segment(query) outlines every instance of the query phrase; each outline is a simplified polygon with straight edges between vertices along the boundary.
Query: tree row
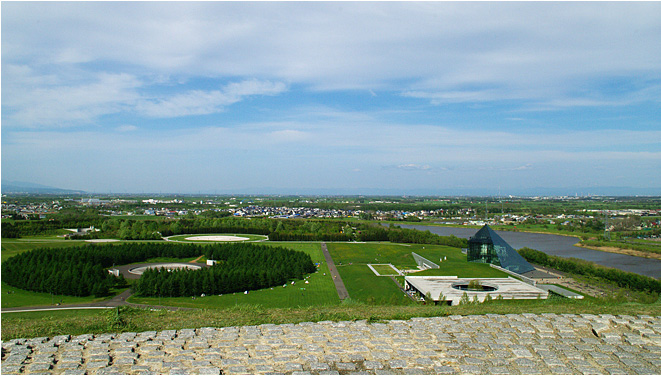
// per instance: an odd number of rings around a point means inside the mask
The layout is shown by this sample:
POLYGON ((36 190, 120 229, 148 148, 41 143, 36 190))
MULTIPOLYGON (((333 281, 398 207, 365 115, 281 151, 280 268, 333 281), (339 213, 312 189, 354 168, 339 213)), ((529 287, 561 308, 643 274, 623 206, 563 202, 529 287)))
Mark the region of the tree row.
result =
POLYGON ((212 267, 195 270, 185 269, 147 269, 133 288, 136 295, 156 297, 160 296, 167 297, 188 296, 206 294, 221 294, 254 290, 285 284, 291 279, 300 279, 305 275, 316 271, 316 267, 308 254, 279 247, 273 247, 250 244, 227 244, 207 251, 206 256, 216 262, 212 267))

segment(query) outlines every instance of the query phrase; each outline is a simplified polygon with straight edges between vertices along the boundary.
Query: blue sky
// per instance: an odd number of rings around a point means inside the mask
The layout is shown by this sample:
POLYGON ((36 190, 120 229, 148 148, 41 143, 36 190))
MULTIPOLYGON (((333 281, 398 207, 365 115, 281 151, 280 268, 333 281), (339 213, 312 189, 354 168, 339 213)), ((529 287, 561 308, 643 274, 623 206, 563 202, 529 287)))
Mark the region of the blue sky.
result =
POLYGON ((99 192, 154 192, 209 193, 335 191, 367 194, 384 190, 403 193, 484 189, 505 194, 541 187, 564 188, 634 187, 656 191, 661 185, 661 3, 471 2, 256 3, 96 2, 2 2, 2 180, 25 181, 65 188, 99 192))

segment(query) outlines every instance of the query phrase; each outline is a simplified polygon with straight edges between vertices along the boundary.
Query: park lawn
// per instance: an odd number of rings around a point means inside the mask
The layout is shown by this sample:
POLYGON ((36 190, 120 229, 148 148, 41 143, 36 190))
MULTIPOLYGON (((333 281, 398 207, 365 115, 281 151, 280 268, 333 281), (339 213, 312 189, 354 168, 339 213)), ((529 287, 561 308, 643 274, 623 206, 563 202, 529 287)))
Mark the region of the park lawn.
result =
POLYGON ((363 303, 372 304, 409 305, 413 303, 409 297, 399 289, 395 282, 390 277, 384 276, 378 276, 373 273, 366 264, 353 264, 349 265, 338 266, 337 268, 350 296, 351 300, 363 303))
POLYGON ((389 263, 394 265, 399 268, 415 268, 415 262, 410 253, 418 250, 418 245, 408 245, 374 242, 376 243, 327 243, 328 249, 336 266, 352 263, 356 264, 381 263, 389 263))
POLYGON ((50 293, 36 292, 29 291, 16 288, 2 282, 1 285, 1 308, 10 308, 28 306, 49 306, 57 303, 66 304, 76 304, 97 302, 109 299, 124 290, 125 288, 111 290, 111 294, 106 297, 85 296, 81 297, 62 295, 51 295, 50 293))
POLYGON ((213 309, 174 311, 128 308, 97 310, 70 310, 28 313, 11 313, 3 314, 2 323, 2 339, 32 338, 42 336, 93 334, 126 332, 159 331, 171 329, 257 325, 267 323, 275 324, 330 320, 335 321, 347 321, 365 319, 377 322, 394 319, 402 320, 418 317, 461 315, 544 313, 573 313, 631 315, 645 315, 656 316, 661 315, 661 304, 646 305, 635 303, 607 303, 600 300, 594 301, 574 300, 555 297, 547 300, 495 300, 485 304, 473 304, 451 307, 447 306, 419 305, 406 306, 388 305, 383 306, 354 303, 332 306, 296 308, 275 308, 269 309, 253 305, 240 305, 218 310, 213 309), (115 314, 119 312, 119 321, 115 314))
POLYGON ((398 275, 396 271, 389 265, 372 265, 372 269, 373 268, 381 275, 398 275))
POLYGON ((188 297, 164 298, 138 297, 133 296, 128 300, 131 302, 152 305, 176 306, 202 308, 225 308, 237 305, 259 305, 265 308, 286 308, 320 306, 339 305, 340 301, 335 287, 330 276, 330 272, 326 263, 319 243, 269 243, 267 245, 290 248, 294 250, 305 252, 310 255, 314 263, 320 263, 318 271, 309 275, 309 284, 305 284, 306 279, 294 280, 295 284, 288 283, 286 287, 280 286, 253 291, 246 294, 242 292, 231 294, 225 294, 221 296, 209 296, 192 298, 188 297))
POLYGON ((13 239, 9 239, 5 238, 1 240, 1 260, 4 261, 11 257, 26 251, 37 248, 50 248, 69 247, 80 246, 84 244, 84 241, 74 240, 65 240, 61 238, 51 237, 25 237, 27 238, 13 239))

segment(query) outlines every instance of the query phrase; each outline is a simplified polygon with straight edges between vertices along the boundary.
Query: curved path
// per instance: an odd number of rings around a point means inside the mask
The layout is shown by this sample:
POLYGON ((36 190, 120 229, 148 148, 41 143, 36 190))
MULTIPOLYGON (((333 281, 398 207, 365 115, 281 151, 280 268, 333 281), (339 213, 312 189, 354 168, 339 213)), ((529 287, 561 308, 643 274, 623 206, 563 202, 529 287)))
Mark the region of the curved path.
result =
POLYGON ((2 313, 44 311, 60 310, 81 309, 104 309, 113 308, 121 306, 130 306, 144 308, 149 308, 175 310, 195 310, 195 308, 175 307, 170 306, 150 305, 130 303, 126 301, 132 294, 131 289, 126 289, 126 290, 108 300, 90 303, 72 304, 41 306, 26 306, 10 308, 2 308, 2 313))
POLYGON ((336 267, 328 250, 325 242, 321 242, 321 247, 327 264, 329 268, 332 279, 336 287, 340 300, 343 300, 350 297, 347 290, 336 267))

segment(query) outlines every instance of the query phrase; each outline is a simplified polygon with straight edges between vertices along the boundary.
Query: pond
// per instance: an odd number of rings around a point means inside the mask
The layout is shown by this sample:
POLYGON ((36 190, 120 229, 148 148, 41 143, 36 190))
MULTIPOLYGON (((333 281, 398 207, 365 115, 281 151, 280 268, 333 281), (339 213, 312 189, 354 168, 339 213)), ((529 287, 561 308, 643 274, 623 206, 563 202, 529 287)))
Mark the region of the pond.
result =
MULTIPOLYGON (((548 254, 568 258, 572 257, 589 261, 608 267, 612 267, 659 279, 661 275, 661 260, 598 251, 574 246, 581 239, 574 237, 547 234, 505 231, 496 231, 500 236, 515 249, 526 247, 544 252, 548 254)), ((474 235, 479 229, 416 225, 401 225, 402 228, 415 229, 423 231, 428 230, 433 233, 443 236, 453 235, 466 239, 474 235)))

